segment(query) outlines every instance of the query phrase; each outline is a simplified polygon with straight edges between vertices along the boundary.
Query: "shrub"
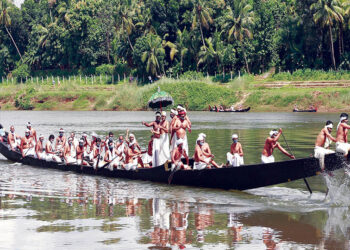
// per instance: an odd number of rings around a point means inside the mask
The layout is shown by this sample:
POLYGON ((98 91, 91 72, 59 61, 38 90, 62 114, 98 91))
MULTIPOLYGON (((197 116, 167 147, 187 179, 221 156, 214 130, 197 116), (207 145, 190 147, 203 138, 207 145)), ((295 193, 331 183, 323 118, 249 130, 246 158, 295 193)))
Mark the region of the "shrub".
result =
POLYGON ((190 71, 186 71, 188 72, 184 72, 180 77, 180 79, 192 80, 196 80, 203 79, 204 77, 204 76, 202 72, 190 71))
POLYGON ((108 64, 103 64, 99 66, 96 69, 96 74, 99 75, 112 75, 114 73, 115 67, 114 65, 108 64))
POLYGON ((26 79, 26 78, 30 76, 30 70, 28 65, 26 64, 19 64, 16 69, 12 71, 12 74, 15 79, 16 77, 17 82, 21 82, 21 79, 24 83, 26 79))

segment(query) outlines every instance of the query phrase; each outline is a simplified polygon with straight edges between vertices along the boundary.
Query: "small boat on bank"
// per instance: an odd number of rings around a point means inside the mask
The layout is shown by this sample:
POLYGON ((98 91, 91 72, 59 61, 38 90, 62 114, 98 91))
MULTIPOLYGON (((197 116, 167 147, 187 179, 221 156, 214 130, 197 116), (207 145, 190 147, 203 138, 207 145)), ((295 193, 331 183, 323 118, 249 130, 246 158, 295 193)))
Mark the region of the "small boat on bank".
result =
MULTIPOLYGON (((73 164, 64 164, 51 161, 40 160, 30 156, 22 158, 22 156, 19 152, 10 150, 7 144, 0 142, 0 153, 5 156, 8 160, 21 163, 27 165, 48 169, 55 169, 63 171, 71 171, 80 174, 96 175, 114 178, 124 178, 134 180, 139 180, 178 185, 212 188, 243 190, 256 188, 278 184, 313 176, 321 173, 319 160, 313 157, 285 161, 265 164, 256 164, 225 168, 215 169, 193 170, 185 170, 171 171, 171 165, 167 163, 157 167, 144 169, 128 170, 130 171, 115 169, 112 171, 106 168, 100 168, 96 170, 92 167, 73 164)), ((343 167, 344 157, 336 154, 331 154, 325 156, 325 170, 332 171, 343 167)), ((193 159, 190 159, 190 165, 193 166, 193 159)))
POLYGON ((293 109, 293 112, 317 112, 317 109, 301 110, 297 110, 293 109))
POLYGON ((246 112, 250 111, 251 108, 249 107, 245 109, 236 110, 232 110, 228 109, 224 110, 218 110, 214 108, 210 108, 210 111, 213 112, 246 112))

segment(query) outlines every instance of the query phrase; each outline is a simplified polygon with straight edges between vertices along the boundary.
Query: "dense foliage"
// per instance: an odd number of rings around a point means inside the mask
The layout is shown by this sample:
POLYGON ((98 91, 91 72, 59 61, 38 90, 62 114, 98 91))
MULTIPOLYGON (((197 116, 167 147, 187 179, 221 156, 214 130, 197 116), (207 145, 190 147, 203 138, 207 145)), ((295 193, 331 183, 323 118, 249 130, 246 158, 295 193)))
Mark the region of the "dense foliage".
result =
POLYGON ((93 68, 98 68, 97 73, 111 73, 155 76, 165 74, 179 75, 188 71, 197 71, 208 74, 243 71, 250 73, 261 73, 274 66, 279 71, 293 71, 307 68, 327 70, 332 69, 350 69, 350 21, 350 0, 168 0, 40 0, 25 0, 19 9, 9 0, 0 0, 0 76, 8 75, 18 67, 16 76, 26 74, 27 70, 23 65, 27 64, 32 72, 43 71, 89 72, 93 68))

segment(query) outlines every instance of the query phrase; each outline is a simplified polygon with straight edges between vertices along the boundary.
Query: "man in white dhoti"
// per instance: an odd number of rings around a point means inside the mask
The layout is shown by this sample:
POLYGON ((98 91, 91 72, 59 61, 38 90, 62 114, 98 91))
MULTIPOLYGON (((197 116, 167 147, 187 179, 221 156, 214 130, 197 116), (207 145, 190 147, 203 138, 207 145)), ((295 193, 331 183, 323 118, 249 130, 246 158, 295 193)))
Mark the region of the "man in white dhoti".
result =
POLYGON ((35 155, 34 140, 31 136, 30 138, 30 130, 28 129, 26 129, 25 134, 25 136, 21 138, 20 149, 22 156, 22 157, 29 156, 33 156, 35 155))
POLYGON ((161 114, 160 112, 156 112, 156 120, 150 123, 142 122, 142 124, 148 127, 152 127, 151 131, 153 135, 153 139, 152 156, 152 167, 156 167, 161 165, 160 162, 159 158, 160 154, 160 130, 161 130, 160 126, 161 118, 161 114))
POLYGON ((121 153, 118 153, 114 146, 114 144, 113 142, 109 142, 108 145, 108 149, 105 154, 104 159, 105 162, 108 163, 108 167, 112 172, 114 168, 119 168, 120 161, 121 157, 121 153))
POLYGON ((38 139, 36 146, 35 144, 35 158, 40 159, 46 160, 46 156, 43 144, 44 138, 45 137, 41 134, 39 137, 39 141, 38 139))
POLYGON ((11 125, 10 128, 10 133, 8 135, 8 142, 10 150, 14 150, 13 151, 17 150, 17 148, 19 148, 21 141, 21 137, 15 133, 15 129, 13 125, 11 125))
POLYGON ((340 117, 340 121, 337 127, 336 146, 336 152, 343 154, 346 158, 350 150, 350 145, 347 140, 348 132, 349 128, 350 130, 350 125, 347 124, 348 120, 348 114, 346 113, 342 113, 340 117))
POLYGON ((174 151, 173 150, 176 146, 176 137, 174 136, 175 134, 174 125, 178 117, 177 118, 178 112, 176 110, 172 109, 171 110, 170 116, 172 120, 171 120, 169 128, 170 132, 169 131, 170 137, 170 152, 174 151))
POLYGON ((62 153, 63 156, 63 154, 64 148, 66 144, 66 137, 64 135, 64 129, 62 128, 61 127, 59 131, 59 135, 56 139, 55 148, 55 150, 62 153))
POLYGON ((265 143, 261 158, 262 163, 271 163, 275 162, 275 159, 273 155, 273 152, 276 147, 284 154, 292 159, 295 159, 295 156, 287 152, 278 142, 278 140, 282 133, 282 129, 280 128, 278 133, 276 130, 274 130, 270 131, 269 135, 271 135, 266 139, 265 143))
POLYGON ((165 162, 170 161, 169 139, 168 133, 169 131, 169 123, 166 119, 166 113, 164 110, 161 114, 160 131, 160 146, 159 161, 159 165, 163 165, 165 162))
POLYGON ((49 140, 47 141, 45 149, 46 153, 46 159, 47 161, 51 161, 62 162, 60 158, 56 155, 56 151, 53 150, 54 137, 55 136, 51 134, 49 137, 49 140))
POLYGON ((316 139, 314 153, 314 157, 318 159, 319 159, 320 163, 321 169, 324 170, 324 161, 325 155, 329 154, 334 153, 334 151, 329 149, 329 145, 330 145, 332 141, 336 143, 336 139, 331 136, 333 125, 332 121, 327 121, 325 127, 321 130, 316 139))
POLYGON ((233 143, 232 143, 230 148, 230 152, 227 153, 227 162, 226 166, 231 166, 235 167, 239 166, 244 165, 243 154, 244 156, 243 151, 241 143, 238 140, 238 135, 233 133, 232 138, 233 143))
POLYGON ((215 168, 221 168, 222 166, 223 165, 219 166, 213 159, 212 160, 213 156, 212 154, 208 155, 204 153, 204 149, 203 148, 204 144, 204 140, 205 140, 203 136, 199 136, 196 141, 195 151, 194 158, 194 165, 193 169, 196 170, 201 170, 206 168, 210 169, 212 164, 215 168))
POLYGON ((174 124, 173 131, 175 131, 174 135, 175 139, 175 141, 179 139, 182 139, 183 141, 183 147, 186 152, 187 156, 188 154, 188 144, 186 132, 187 129, 190 133, 191 131, 191 124, 186 114, 186 111, 184 110, 180 110, 180 111, 178 114, 178 118, 175 122, 174 124))
POLYGON ((30 133, 30 137, 31 137, 33 138, 34 146, 37 142, 37 136, 36 132, 34 128, 32 128, 32 125, 29 121, 27 124, 27 128, 29 129, 30 133))
POLYGON ((171 171, 182 169, 186 170, 190 170, 191 169, 189 166, 189 160, 188 156, 186 152, 183 148, 183 141, 182 139, 178 139, 176 143, 176 149, 175 147, 171 154, 172 164, 171 171), (186 162, 186 164, 183 163, 181 159, 181 158, 185 158, 186 162))
POLYGON ((69 137, 68 139, 68 143, 66 145, 64 149, 64 152, 63 156, 67 165, 68 164, 76 163, 76 158, 72 156, 74 155, 75 157, 76 153, 76 148, 74 146, 73 142, 73 138, 69 137))
POLYGON ((152 156, 153 140, 153 135, 152 135, 150 140, 148 144, 147 150, 146 150, 140 153, 142 153, 142 161, 144 165, 145 168, 150 167, 151 167, 152 163, 152 156))

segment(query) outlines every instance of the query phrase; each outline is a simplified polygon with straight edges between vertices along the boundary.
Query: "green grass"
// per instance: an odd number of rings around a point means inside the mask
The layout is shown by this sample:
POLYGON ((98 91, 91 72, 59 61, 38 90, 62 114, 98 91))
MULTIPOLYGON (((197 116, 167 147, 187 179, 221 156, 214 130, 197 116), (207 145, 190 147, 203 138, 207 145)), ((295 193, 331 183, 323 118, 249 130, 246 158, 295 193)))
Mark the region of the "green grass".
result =
POLYGON ((269 77, 267 80, 272 81, 316 81, 337 80, 350 80, 350 71, 341 70, 337 71, 328 71, 318 70, 305 69, 301 70, 296 70, 296 71, 292 73, 288 72, 283 72, 275 74, 269 77))

